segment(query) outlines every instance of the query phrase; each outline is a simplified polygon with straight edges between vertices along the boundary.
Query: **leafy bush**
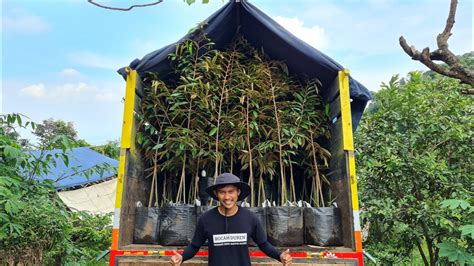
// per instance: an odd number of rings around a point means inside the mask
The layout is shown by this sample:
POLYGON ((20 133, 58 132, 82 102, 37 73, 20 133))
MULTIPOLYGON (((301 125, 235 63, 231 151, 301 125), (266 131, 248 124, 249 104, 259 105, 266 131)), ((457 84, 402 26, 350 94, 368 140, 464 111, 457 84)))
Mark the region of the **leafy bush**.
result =
POLYGON ((442 202, 448 199, 459 199, 471 204, 474 198, 473 189, 474 155, 472 151, 474 116, 474 98, 462 96, 459 92, 463 89, 457 81, 447 78, 423 79, 420 73, 414 72, 403 85, 396 76, 387 84, 383 84, 382 89, 374 95, 374 99, 361 123, 356 136, 361 192, 362 218, 369 233, 365 248, 385 263, 394 263, 406 261, 414 248, 419 252, 425 265, 431 265, 445 261, 440 256, 453 257, 446 253, 450 246, 445 243, 454 243, 469 253, 473 253, 473 242, 471 238, 462 239, 458 227, 474 219, 472 212, 462 212, 440 207, 442 202))
POLYGON ((68 159, 66 151, 72 147, 69 140, 61 136, 57 136, 54 140, 55 145, 60 138, 62 152, 51 156, 36 157, 19 144, 19 139, 15 133, 15 127, 35 127, 34 123, 29 122, 23 123, 21 115, 15 114, 11 115, 0 115, 0 264, 30 264, 59 265, 69 263, 88 263, 109 246, 111 238, 111 215, 93 216, 83 212, 77 213, 71 213, 58 197, 53 182, 48 180, 42 181, 35 180, 34 175, 48 173, 56 160, 63 160, 67 165, 68 159))

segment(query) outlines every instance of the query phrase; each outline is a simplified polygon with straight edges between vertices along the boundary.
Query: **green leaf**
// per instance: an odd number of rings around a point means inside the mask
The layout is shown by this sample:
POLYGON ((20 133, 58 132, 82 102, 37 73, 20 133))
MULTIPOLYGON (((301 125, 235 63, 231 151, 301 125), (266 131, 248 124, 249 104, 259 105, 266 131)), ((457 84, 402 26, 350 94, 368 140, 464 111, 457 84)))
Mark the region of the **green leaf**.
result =
POLYGON ((454 243, 450 242, 443 242, 436 245, 440 248, 439 255, 441 257, 445 257, 451 262, 456 262, 460 264, 460 265, 464 265, 467 263, 472 264, 470 263, 474 263, 474 257, 468 253, 467 252, 464 248, 454 243))
POLYGON ((209 136, 211 136, 215 135, 218 129, 217 127, 213 127, 209 133, 209 136))
POLYGON ((22 120, 21 115, 17 115, 17 122, 20 127, 22 127, 22 120))
POLYGON ((453 209, 460 208, 464 210, 468 209, 470 206, 471 205, 467 202, 463 200, 455 199, 449 199, 441 202, 441 207, 446 208, 453 209))
POLYGON ((464 225, 460 227, 461 232, 461 236, 468 236, 472 239, 474 239, 474 224, 467 224, 469 225, 464 225))
POLYGON ((156 145, 152 148, 155 150, 162 148, 165 144, 164 143, 160 143, 156 145))

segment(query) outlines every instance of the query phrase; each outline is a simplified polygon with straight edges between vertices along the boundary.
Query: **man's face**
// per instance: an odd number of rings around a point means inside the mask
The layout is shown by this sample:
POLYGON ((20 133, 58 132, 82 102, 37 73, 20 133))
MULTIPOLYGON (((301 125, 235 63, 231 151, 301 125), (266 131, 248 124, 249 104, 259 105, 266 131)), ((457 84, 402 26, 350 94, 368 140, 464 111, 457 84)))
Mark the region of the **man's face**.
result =
POLYGON ((231 209, 232 208, 236 205, 238 197, 240 194, 240 189, 233 185, 227 185, 216 190, 215 193, 218 198, 221 205, 227 209, 231 209))

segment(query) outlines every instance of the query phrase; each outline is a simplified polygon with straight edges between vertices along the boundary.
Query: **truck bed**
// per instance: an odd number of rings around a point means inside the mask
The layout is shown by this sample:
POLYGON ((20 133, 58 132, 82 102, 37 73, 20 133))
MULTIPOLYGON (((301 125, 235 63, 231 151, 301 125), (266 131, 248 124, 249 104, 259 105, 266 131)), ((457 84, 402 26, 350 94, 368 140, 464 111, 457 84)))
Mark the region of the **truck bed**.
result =
MULTIPOLYGON (((152 245, 132 244, 123 247, 122 253, 116 257, 116 265, 127 266, 169 265, 169 256, 172 255, 172 250, 182 250, 184 246, 170 246, 152 245)), ((353 258, 341 259, 322 258, 328 254, 350 254, 353 252, 351 249, 343 247, 324 247, 305 245, 294 247, 278 247, 279 250, 289 249, 293 257, 293 261, 292 265, 303 265, 307 266, 320 265, 324 266, 335 265, 339 266, 346 265, 357 265, 357 259, 353 258)), ((263 255, 257 247, 249 247, 252 261, 252 265, 267 266, 273 266, 282 264, 263 255)), ((207 247, 203 246, 198 254, 192 259, 183 263, 183 265, 194 266, 202 266, 207 265, 207 247)))

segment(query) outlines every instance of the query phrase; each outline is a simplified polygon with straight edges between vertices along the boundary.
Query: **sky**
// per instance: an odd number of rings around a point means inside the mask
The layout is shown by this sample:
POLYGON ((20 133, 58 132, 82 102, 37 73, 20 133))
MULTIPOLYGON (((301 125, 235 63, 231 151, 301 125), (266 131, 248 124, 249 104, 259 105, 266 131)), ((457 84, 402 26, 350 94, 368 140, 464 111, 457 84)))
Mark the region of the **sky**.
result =
MULTIPOLYGON (((227 1, 211 0, 209 4, 201 4, 200 0, 189 7, 183 0, 165 0, 156 6, 133 9, 127 12, 112 11, 96 7, 82 0, 2 0, 1 15, 2 19, 1 36, 2 65, 1 63, 0 113, 21 113, 36 122, 51 118, 73 122, 79 137, 94 145, 104 144, 109 140, 118 140, 121 132, 125 83, 116 70, 127 65, 132 61, 179 39, 193 27, 224 5, 227 1)), ((349 70, 352 76, 372 91, 378 91, 382 82, 388 82, 394 73, 404 77, 411 70, 427 70, 421 63, 411 60, 399 46, 398 38, 403 35, 409 44, 421 50, 425 47, 436 48, 436 37, 444 28, 449 9, 449 0, 339 0, 248 0, 253 4, 298 37, 335 60, 349 70)), ((459 0, 455 23, 449 43, 450 50, 456 54, 462 54, 473 50, 473 0, 459 0)), ((142 0, 95 0, 100 3, 120 7, 127 7, 132 4, 154 2, 142 0)), ((23 137, 32 138, 31 134, 23 133, 23 137)))

